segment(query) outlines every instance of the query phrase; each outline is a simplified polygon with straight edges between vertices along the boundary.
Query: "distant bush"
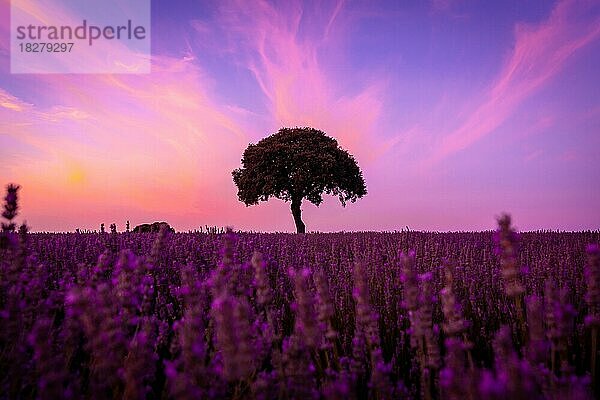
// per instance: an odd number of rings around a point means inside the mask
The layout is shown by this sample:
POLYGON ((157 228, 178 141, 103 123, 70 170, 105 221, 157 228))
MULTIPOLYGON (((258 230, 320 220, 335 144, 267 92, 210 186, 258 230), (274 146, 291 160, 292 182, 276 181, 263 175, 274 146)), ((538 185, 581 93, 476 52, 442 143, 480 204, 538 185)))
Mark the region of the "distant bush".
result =
POLYGON ((175 231, 168 223, 164 222, 154 222, 150 224, 143 224, 136 226, 133 230, 134 233, 157 233, 159 232, 162 225, 165 225, 167 230, 172 231, 170 232, 175 232, 175 231))

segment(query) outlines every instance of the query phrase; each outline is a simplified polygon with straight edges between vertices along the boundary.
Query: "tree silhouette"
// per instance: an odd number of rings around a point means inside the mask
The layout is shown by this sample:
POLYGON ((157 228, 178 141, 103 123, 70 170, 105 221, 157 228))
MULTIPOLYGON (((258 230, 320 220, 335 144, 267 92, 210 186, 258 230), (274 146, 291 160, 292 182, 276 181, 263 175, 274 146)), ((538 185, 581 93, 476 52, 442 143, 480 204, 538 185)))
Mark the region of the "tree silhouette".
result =
POLYGON ((236 169, 232 172, 234 182, 238 189, 238 199, 248 206, 257 204, 272 197, 291 202, 291 210, 298 233, 304 233, 306 228, 301 216, 301 200, 306 199, 317 206, 321 204, 323 193, 337 196, 344 207, 348 201, 353 202, 367 194, 366 186, 361 171, 352 155, 338 145, 337 141, 319 130, 307 127, 283 128, 276 133, 261 140, 256 144, 250 144, 243 153, 242 168, 236 169))

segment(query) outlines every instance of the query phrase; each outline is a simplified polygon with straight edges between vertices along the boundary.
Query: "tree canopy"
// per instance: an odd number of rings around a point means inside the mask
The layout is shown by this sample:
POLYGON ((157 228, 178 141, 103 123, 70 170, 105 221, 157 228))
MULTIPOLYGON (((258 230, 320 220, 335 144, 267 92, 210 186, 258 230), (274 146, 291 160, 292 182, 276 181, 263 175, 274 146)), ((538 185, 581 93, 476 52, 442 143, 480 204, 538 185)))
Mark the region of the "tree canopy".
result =
POLYGON ((323 194, 336 195, 344 207, 347 202, 353 202, 367 194, 366 186, 360 169, 354 157, 340 147, 335 139, 327 136, 324 132, 310 127, 298 127, 294 128, 284 128, 254 144, 250 144, 243 153, 242 168, 235 169, 232 173, 234 182, 238 188, 238 199, 248 206, 254 205, 273 197, 292 203, 292 210, 298 231, 304 232, 304 225, 300 218, 300 204, 304 198, 318 206, 323 202, 323 194))

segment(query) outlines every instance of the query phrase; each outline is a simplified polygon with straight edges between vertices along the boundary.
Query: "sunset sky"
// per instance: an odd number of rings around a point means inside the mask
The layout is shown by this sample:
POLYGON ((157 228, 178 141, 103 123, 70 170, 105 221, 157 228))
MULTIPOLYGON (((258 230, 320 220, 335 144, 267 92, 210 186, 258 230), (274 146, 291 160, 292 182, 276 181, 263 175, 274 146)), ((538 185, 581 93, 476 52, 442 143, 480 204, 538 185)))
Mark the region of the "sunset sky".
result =
POLYGON ((165 220, 181 231, 205 225, 230 225, 243 230, 294 231, 289 205, 277 199, 248 208, 238 201, 231 175, 246 147, 284 126, 311 126, 325 131, 355 156, 364 173, 369 195, 343 209, 336 198, 329 198, 318 208, 305 201, 303 208, 307 230, 394 230, 407 226, 419 230, 493 230, 497 214, 510 211, 518 229, 600 229, 600 1, 539 1, 517 0, 476 2, 455 0, 417 1, 180 1, 152 1, 152 73, 136 75, 82 74, 15 75, 10 73, 10 2, 0 1, 0 185, 14 182, 22 185, 19 221, 26 220, 34 231, 92 229, 115 222, 121 231, 127 219, 133 224, 165 220))

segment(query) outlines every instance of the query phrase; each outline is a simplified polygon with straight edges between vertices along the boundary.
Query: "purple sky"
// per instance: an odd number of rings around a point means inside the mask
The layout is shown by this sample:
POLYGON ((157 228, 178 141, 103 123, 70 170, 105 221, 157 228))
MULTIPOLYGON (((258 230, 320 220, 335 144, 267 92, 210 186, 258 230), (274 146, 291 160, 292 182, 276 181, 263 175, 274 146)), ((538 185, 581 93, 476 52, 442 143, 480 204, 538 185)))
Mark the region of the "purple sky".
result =
POLYGON ((238 202, 230 171, 239 166, 241 154, 249 142, 255 142, 284 126, 309 125, 325 131, 356 156, 366 178, 369 195, 343 209, 336 198, 328 198, 320 208, 304 202, 304 217, 308 230, 389 230, 398 229, 455 230, 494 229, 497 214, 510 211, 518 229, 599 229, 600 223, 600 1, 526 1, 476 2, 452 0, 420 1, 304 1, 155 1, 152 5, 152 73, 148 75, 13 75, 9 74, 9 1, 0 0, 0 156, 3 160, 0 183, 21 183, 22 217, 36 230, 97 229, 100 223, 134 224, 164 219, 181 231, 207 224, 257 230, 295 230, 288 205, 276 199, 248 208, 238 202))

